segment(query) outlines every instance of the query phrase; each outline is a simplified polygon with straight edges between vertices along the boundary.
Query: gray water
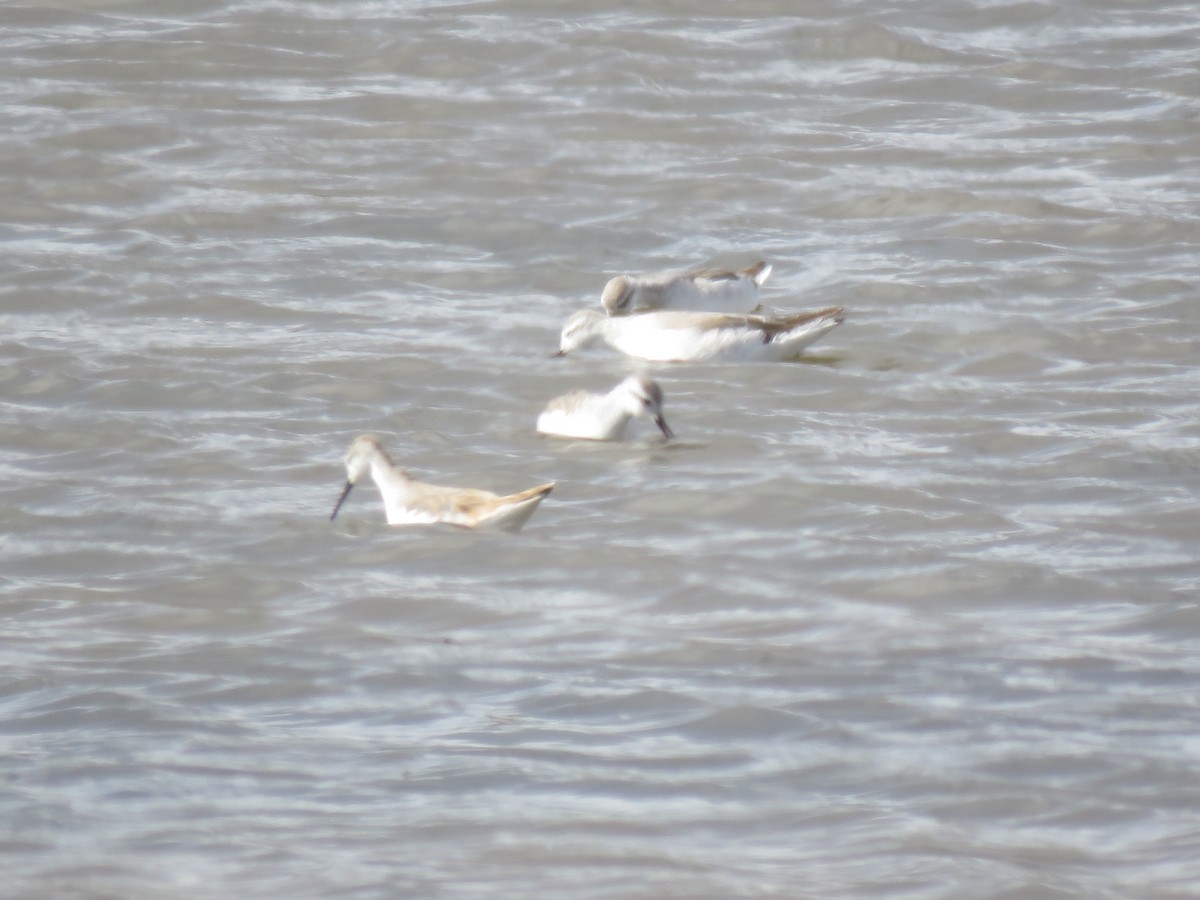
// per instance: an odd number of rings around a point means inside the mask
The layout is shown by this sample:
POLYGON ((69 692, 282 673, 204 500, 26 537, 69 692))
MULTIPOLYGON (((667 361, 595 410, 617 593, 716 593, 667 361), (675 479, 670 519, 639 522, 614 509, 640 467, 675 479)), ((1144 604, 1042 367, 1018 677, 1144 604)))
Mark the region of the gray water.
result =
POLYGON ((652 12, 597 2, 577 11, 518 0, 468 3, 96 0, 0 6, 0 585, 1 893, 16 897, 639 897, 1156 898, 1200 896, 1200 373, 1200 21, 1192 4, 1044 2, 668 2, 652 12), (763 258, 776 268, 761 297, 779 310, 843 304, 850 318, 797 363, 655 365, 676 442, 644 423, 619 446, 541 440, 531 426, 545 400, 571 387, 605 390, 638 365, 602 348, 555 361, 559 325, 617 273, 695 264, 746 265, 763 258), (370 430, 419 478, 509 492, 554 479, 559 485, 519 536, 386 526, 374 487, 361 486, 331 524, 346 444, 370 430))

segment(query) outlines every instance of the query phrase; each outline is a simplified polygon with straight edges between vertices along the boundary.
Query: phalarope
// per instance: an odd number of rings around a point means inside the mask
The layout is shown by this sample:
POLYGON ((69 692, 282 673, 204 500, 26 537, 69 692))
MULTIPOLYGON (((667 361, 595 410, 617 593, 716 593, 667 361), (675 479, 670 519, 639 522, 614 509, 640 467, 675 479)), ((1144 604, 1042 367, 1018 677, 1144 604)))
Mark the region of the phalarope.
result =
POLYGON ((844 317, 842 307, 829 307, 817 311, 777 317, 678 311, 655 311, 626 316, 608 317, 595 310, 582 310, 568 318, 561 332, 559 357, 601 339, 625 355, 653 361, 696 361, 716 358, 777 360, 791 358, 842 322, 844 317))
POLYGON ((697 311, 724 311, 747 312, 755 306, 758 290, 771 274, 772 266, 763 260, 737 272, 710 268, 665 271, 640 275, 619 275, 607 281, 600 303, 609 316, 623 315, 640 310, 663 309, 679 309, 697 311))
POLYGON ((347 482, 330 516, 333 520, 355 484, 369 474, 379 489, 383 499, 388 525, 447 523, 468 528, 485 528, 510 531, 518 531, 554 486, 553 482, 506 496, 500 496, 484 490, 438 486, 415 481, 391 459, 377 438, 371 435, 360 435, 352 442, 344 459, 347 472, 347 482))
POLYGON ((662 411, 663 395, 658 383, 646 376, 634 375, 627 378, 605 395, 576 390, 551 400, 537 419, 537 432, 544 435, 604 441, 622 439, 632 417, 641 413, 649 416, 668 440, 674 436, 665 420, 662 411))

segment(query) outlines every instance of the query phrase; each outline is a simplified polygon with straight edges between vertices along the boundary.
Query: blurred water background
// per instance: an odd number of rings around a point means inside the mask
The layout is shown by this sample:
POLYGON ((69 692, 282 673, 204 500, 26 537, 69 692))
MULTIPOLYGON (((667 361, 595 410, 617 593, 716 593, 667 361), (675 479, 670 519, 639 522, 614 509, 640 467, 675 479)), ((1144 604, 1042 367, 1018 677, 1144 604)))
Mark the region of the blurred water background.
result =
POLYGON ((590 3, 232 0, 16 3, 0 5, 0 705, 2 894, 17 897, 601 897, 1178 898, 1200 896, 1200 374, 1200 23, 1191 4, 1022 0, 590 3), (605 390, 638 366, 602 348, 554 361, 559 325, 617 273, 695 264, 746 265, 762 258, 776 266, 761 298, 779 310, 845 305, 851 318, 796 364, 656 365, 677 441, 666 447, 648 422, 623 446, 546 441, 531 428, 542 403, 571 386, 605 390), (331 525, 346 444, 371 430, 420 478, 508 492, 553 479, 559 486, 519 536, 386 526, 375 488, 363 485, 331 525))

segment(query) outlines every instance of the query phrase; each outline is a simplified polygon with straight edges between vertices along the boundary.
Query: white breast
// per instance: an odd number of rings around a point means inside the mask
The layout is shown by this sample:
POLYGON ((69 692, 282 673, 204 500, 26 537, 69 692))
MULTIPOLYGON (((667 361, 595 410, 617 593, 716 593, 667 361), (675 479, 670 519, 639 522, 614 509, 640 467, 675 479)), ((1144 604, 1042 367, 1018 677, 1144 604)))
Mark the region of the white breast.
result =
POLYGON ((627 355, 653 361, 703 360, 725 355, 746 345, 763 342, 760 335, 745 329, 730 328, 676 327, 669 318, 650 313, 639 316, 615 319, 607 334, 610 345, 627 355))

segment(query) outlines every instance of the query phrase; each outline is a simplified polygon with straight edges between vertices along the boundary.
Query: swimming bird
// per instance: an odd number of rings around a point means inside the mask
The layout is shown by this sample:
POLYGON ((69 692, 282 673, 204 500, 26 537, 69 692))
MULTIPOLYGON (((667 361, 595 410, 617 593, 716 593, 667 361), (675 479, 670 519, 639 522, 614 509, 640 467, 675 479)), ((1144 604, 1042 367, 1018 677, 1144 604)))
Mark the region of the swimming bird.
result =
POLYGON ((739 271, 709 268, 664 271, 640 275, 619 274, 608 281, 602 294, 601 304, 609 316, 623 315, 640 310, 665 309, 748 312, 755 307, 758 290, 771 274, 772 266, 763 260, 739 271))
POLYGON ((605 441, 623 439, 629 422, 635 415, 644 414, 651 418, 667 439, 674 437, 662 414, 663 394, 657 382, 645 375, 631 375, 605 395, 576 390, 551 400, 537 419, 537 432, 544 435, 605 441))
POLYGON ((590 309, 579 311, 568 318, 561 332, 559 356, 601 340, 626 355, 653 361, 696 361, 713 359, 776 360, 791 358, 845 320, 842 307, 828 307, 817 311, 776 317, 679 311, 655 311, 626 316, 609 317, 590 309))
POLYGON ((478 489, 447 487, 417 482, 403 469, 395 464, 376 437, 364 434, 354 438, 344 459, 347 472, 347 482, 330 516, 333 520, 355 484, 368 475, 374 480, 382 495, 388 524, 395 525, 446 523, 469 528, 482 528, 511 531, 518 531, 555 486, 553 482, 505 496, 478 489))

